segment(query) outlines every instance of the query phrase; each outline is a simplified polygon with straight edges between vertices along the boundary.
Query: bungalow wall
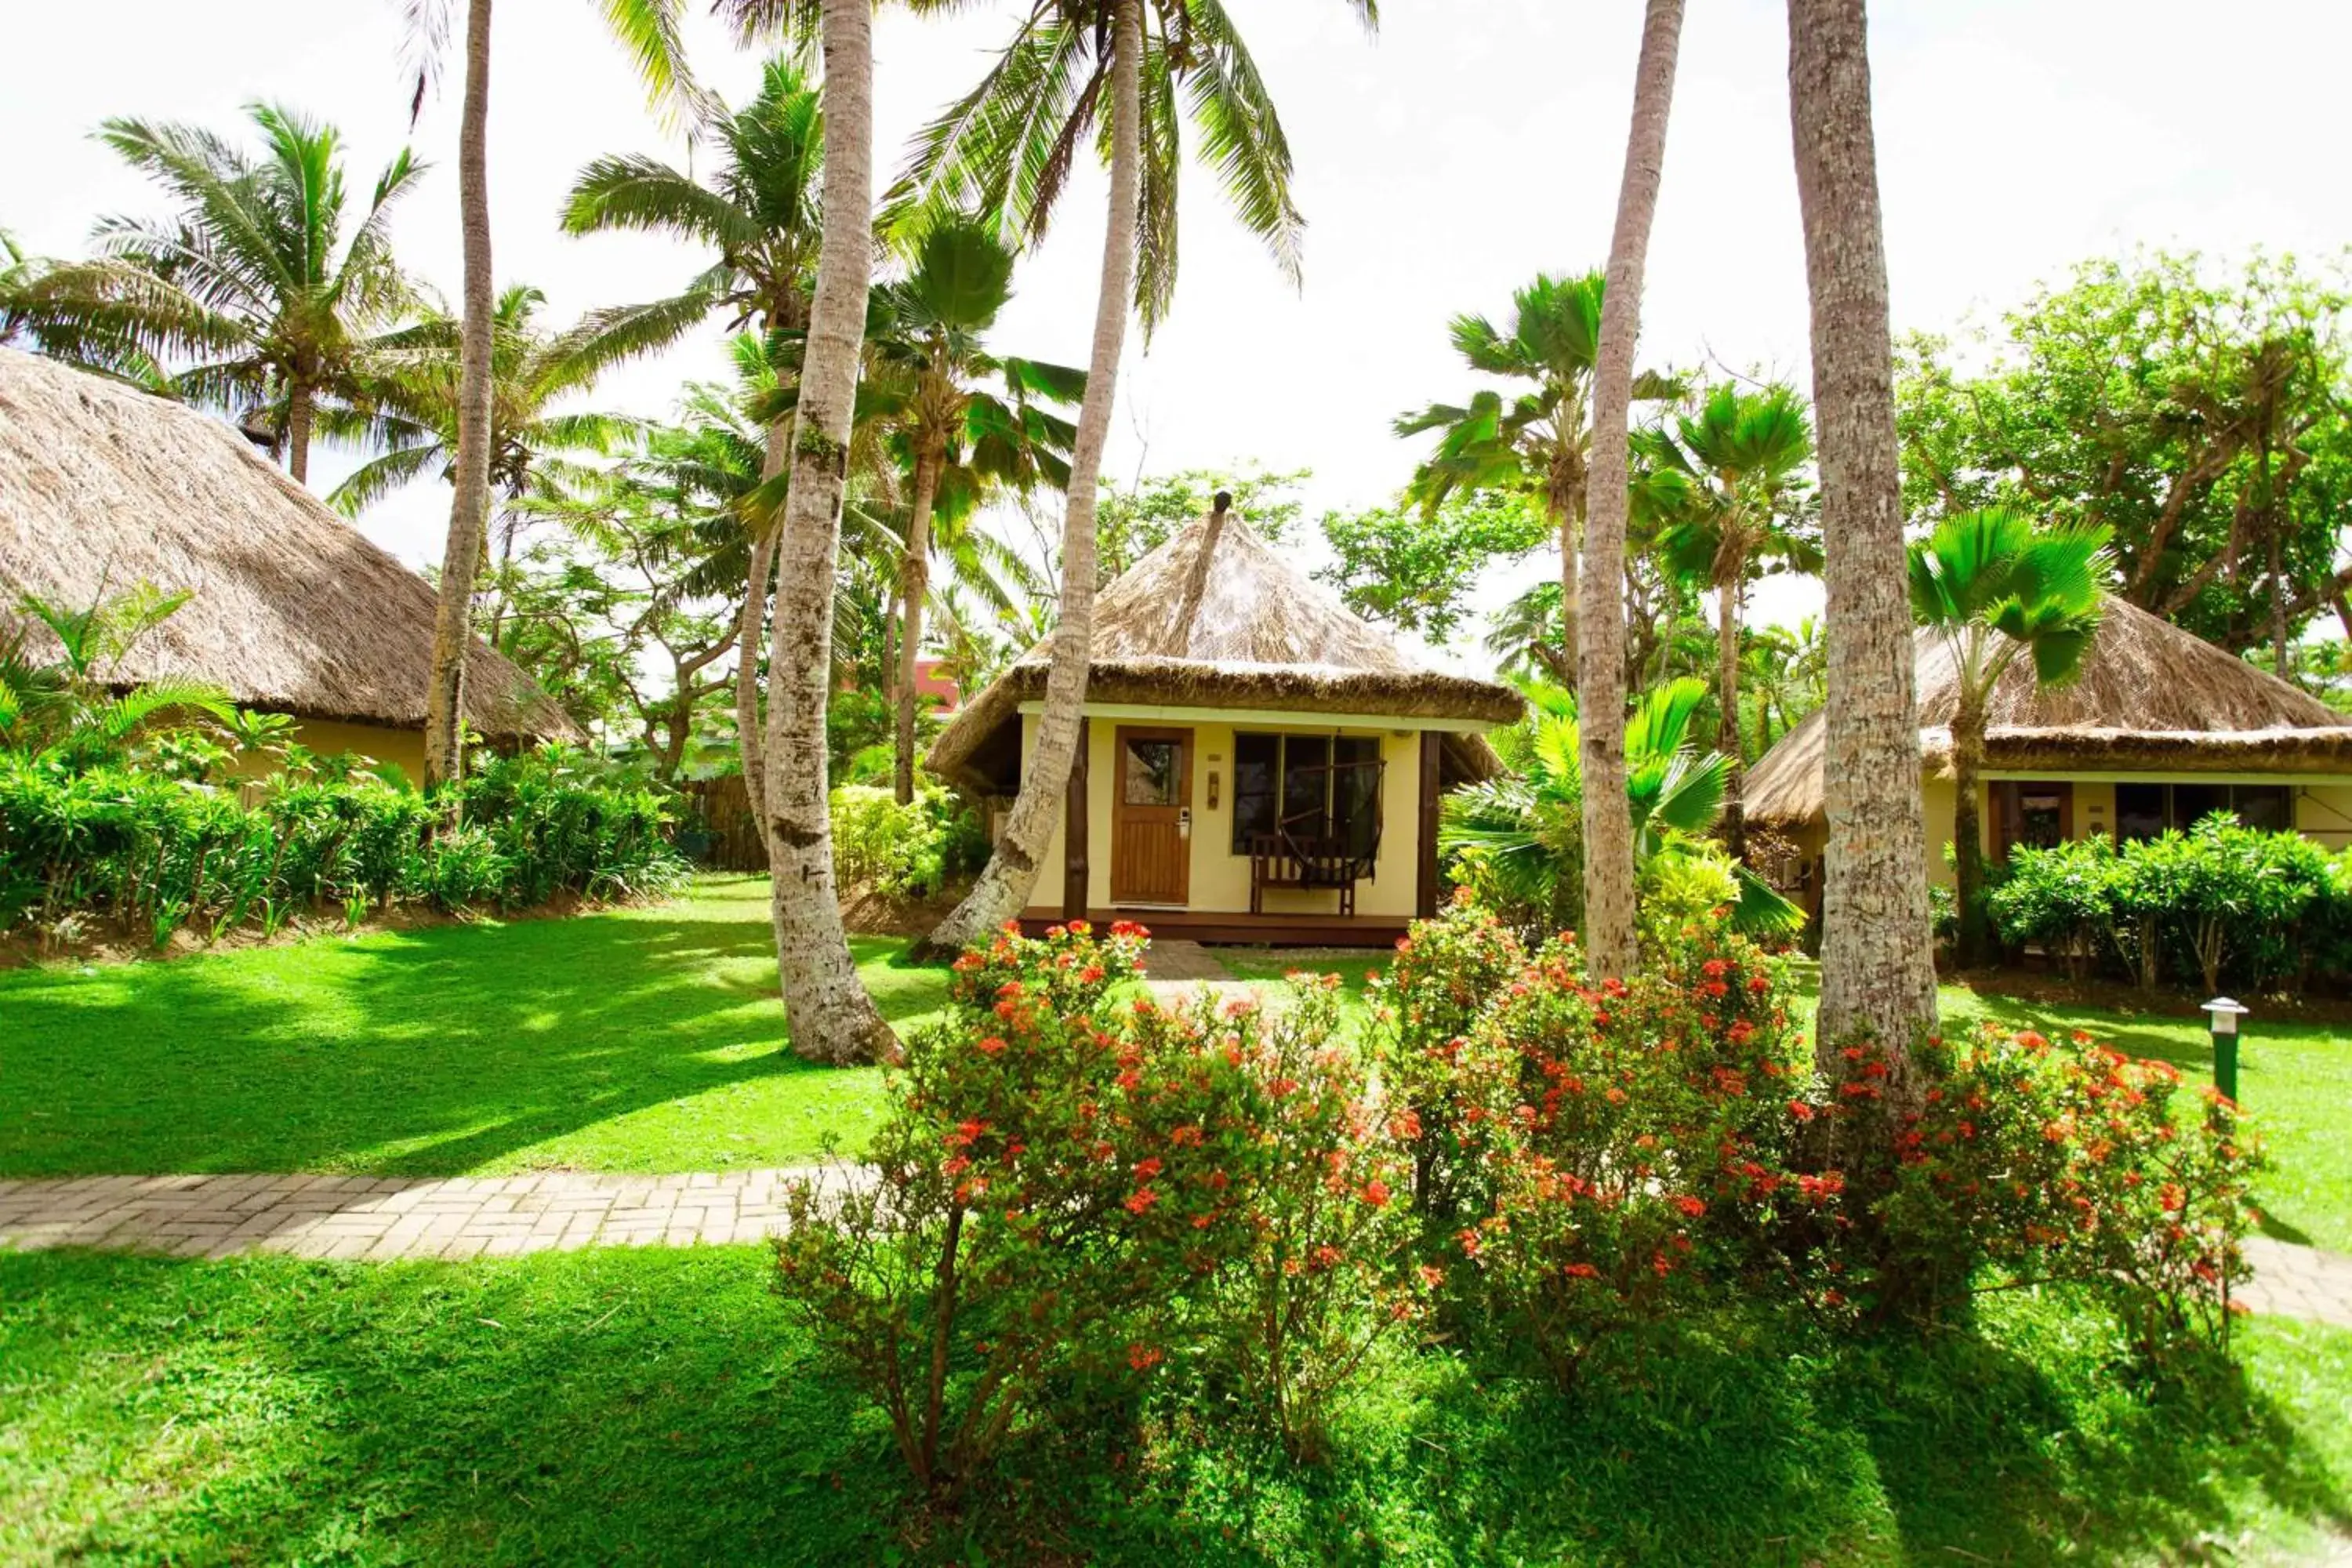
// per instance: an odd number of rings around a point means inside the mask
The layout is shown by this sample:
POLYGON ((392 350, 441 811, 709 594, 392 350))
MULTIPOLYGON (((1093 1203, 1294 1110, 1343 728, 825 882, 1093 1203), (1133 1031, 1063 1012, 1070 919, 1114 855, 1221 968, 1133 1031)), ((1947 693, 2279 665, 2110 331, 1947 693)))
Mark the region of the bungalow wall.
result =
MULTIPOLYGON (((2285 784, 2293 789, 2295 830, 2334 851, 2352 844, 2352 783, 2301 783, 2287 775, 2186 775, 2134 777, 2134 783, 2285 784)), ((1924 783, 1928 876, 1932 885, 1951 886, 1955 878, 1944 852, 1951 838, 1956 790, 1951 779, 1929 777, 1924 783)), ((2116 835, 2116 779, 2073 779, 2072 837, 2076 839, 2116 835)), ((1989 851, 1994 841, 1992 780, 1979 781, 1979 822, 1989 851)), ((1822 837, 1817 824, 1806 836, 1816 853, 1822 837)))
MULTIPOLYGON (((1192 732, 1188 910, 1244 913, 1250 909, 1250 858, 1233 847, 1234 736, 1237 729, 1251 733, 1287 733, 1313 736, 1378 736, 1384 767, 1381 792, 1381 832, 1373 877, 1357 884, 1357 917, 1412 918, 1416 895, 1420 734, 1352 727, 1195 721, 1148 727, 1189 728, 1192 732), (1215 803, 1211 805, 1210 775, 1216 775, 1215 803)), ((1117 731, 1121 724, 1141 722, 1097 716, 1088 722, 1088 908, 1111 909, 1112 824, 1118 777, 1117 731)), ((1337 914, 1338 890, 1273 889, 1264 894, 1267 914, 1337 914)), ((1061 821, 1057 818, 1030 902, 1033 908, 1059 909, 1065 856, 1061 821)), ((1034 744, 1036 716, 1022 717, 1024 770, 1034 744)))
MULTIPOLYGON (((287 738, 322 757, 354 752, 396 767, 412 785, 422 787, 425 773, 425 744, 422 726, 411 729, 307 718, 299 720, 287 738)), ((257 777, 277 772, 273 758, 249 757, 242 759, 236 772, 244 776, 257 777)))

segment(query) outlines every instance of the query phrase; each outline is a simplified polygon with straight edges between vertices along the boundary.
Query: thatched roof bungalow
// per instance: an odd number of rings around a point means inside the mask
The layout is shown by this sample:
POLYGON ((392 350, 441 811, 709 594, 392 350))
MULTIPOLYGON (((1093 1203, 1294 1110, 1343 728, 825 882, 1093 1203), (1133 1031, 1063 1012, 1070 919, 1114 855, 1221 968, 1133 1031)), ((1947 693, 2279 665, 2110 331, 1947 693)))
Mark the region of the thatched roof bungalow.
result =
MULTIPOLYGON (((2029 659, 2014 661, 1990 694, 1980 811, 1990 856, 2003 858, 2012 845, 2090 836, 2145 837, 2227 808, 2257 826, 2296 829, 2334 847, 2352 841, 2352 721, 2313 696, 2143 610, 2111 597, 2076 681, 2037 690, 2029 659)), ((1818 886, 1818 858, 1824 833, 1823 717, 1818 712, 1800 722, 1747 773, 1743 797, 1748 821, 1789 834, 1799 848, 1806 890, 1818 886)), ((1916 633, 1916 661, 1931 879, 1949 883, 1943 854, 1954 817, 1950 725, 1958 702, 1958 671, 1944 640, 1926 628, 1916 633)))
MULTIPOLYGON (((1384 942, 1435 903, 1435 805, 1444 788, 1494 773, 1499 763, 1482 732, 1519 716, 1520 698, 1507 686, 1420 668, 1391 639, 1283 561, 1220 497, 1217 510, 1188 525, 1102 590, 1097 599, 1081 774, 1074 779, 1064 826, 1044 864, 1063 868, 1059 886, 1040 883, 1031 921, 1141 911, 1156 929, 1210 940, 1384 942)), ((1051 654, 1049 636, 968 702, 933 743, 927 766, 975 796, 1002 803, 1015 794, 1033 743, 1051 654)))
MULTIPOLYGON (((217 422, 188 407, 51 361, 0 348, 0 629, 22 626, 16 604, 27 593, 77 609, 146 582, 167 591, 192 590, 191 602, 133 647, 115 672, 124 685, 168 675, 203 679, 226 688, 241 706, 297 716, 299 742, 324 752, 358 751, 422 776, 425 700, 436 606, 435 590, 217 422)), ((508 742, 579 735, 568 716, 517 666, 477 640, 466 673, 466 718, 485 738, 508 742)))

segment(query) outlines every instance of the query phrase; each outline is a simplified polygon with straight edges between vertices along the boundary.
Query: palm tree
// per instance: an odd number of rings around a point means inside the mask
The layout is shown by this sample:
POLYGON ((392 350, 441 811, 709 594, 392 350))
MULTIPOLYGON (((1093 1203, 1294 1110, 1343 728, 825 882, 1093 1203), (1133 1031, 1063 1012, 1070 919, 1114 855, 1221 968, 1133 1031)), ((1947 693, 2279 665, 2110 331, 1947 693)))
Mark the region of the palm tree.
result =
MULTIPOLYGON (((589 387, 612 366, 675 340, 676 323, 656 316, 650 331, 645 308, 625 308, 593 312, 560 334, 540 330, 535 320, 545 296, 535 288, 513 285, 500 294, 493 321, 492 416, 488 464, 492 488, 507 503, 499 531, 499 559, 506 560, 526 515, 514 503, 546 491, 542 482, 550 455, 566 451, 609 455, 641 430, 640 422, 608 413, 556 410, 555 404, 589 387)), ((430 473, 454 481, 462 375, 462 322, 435 311, 416 325, 380 339, 368 366, 371 396, 386 416, 380 422, 389 449, 359 468, 329 497, 331 504, 352 517, 392 492, 430 473)), ((499 617, 493 613, 490 636, 494 644, 499 617)))
MULTIPOLYGON (((1292 160, 1285 132, 1255 66, 1221 0, 1031 0, 1028 15, 983 80, 919 134, 911 168, 892 193, 892 222, 919 224, 922 211, 1001 211, 1013 234, 1031 243, 1045 235, 1076 156, 1089 141, 1108 142, 1110 179, 1103 259, 1087 386, 1071 455, 1062 543, 1059 615, 1041 717, 1023 785, 991 860, 969 895, 928 940, 931 947, 961 947, 1024 907, 1063 804, 1078 741, 1091 649, 1096 568, 1095 510, 1131 292, 1148 335, 1166 311, 1176 279, 1181 120, 1188 113, 1201 133, 1201 146, 1245 226, 1265 240, 1286 274, 1297 277, 1302 219, 1290 195, 1292 160)), ((1368 27, 1377 23, 1377 0, 1344 0, 1368 27)))
POLYGON ((257 103, 247 110, 264 143, 258 159, 202 129, 123 118, 105 121, 99 138, 177 198, 178 211, 160 223, 116 216, 96 227, 97 259, 50 266, 16 302, 22 324, 41 339, 103 345, 110 356, 134 354, 154 363, 194 361, 169 379, 180 395, 230 412, 303 482, 320 411, 337 406, 349 416, 341 428, 366 432, 369 399, 361 372, 371 338, 408 310, 415 298, 390 249, 391 213, 424 169, 404 149, 382 171, 354 226, 341 167, 340 133, 284 109, 257 103))
POLYGON ((1825 584, 1830 605, 1824 725, 1827 833, 1823 889, 1821 995, 1814 1043, 1826 1070, 1838 1069, 1841 1048, 1866 1034, 1893 1056, 1897 1102, 1917 1092, 1906 1051, 1913 1034, 1936 1018, 1910 614, 1905 589, 1905 551, 1883 229, 1870 103, 1864 0, 1790 0, 1791 121, 1811 300, 1811 352, 1822 498, 1825 584))
MULTIPOLYGON (((488 178, 488 133, 492 0, 466 0, 465 70, 459 140, 459 182, 463 274, 463 305, 451 517, 443 558, 426 703, 425 766, 427 786, 456 779, 462 765, 461 722, 464 665, 469 640, 475 578, 454 564, 479 561, 488 523, 495 300, 488 178)), ((600 0, 608 26, 635 59, 654 99, 698 102, 692 86, 677 68, 682 59, 676 0, 600 0)), ((406 23, 406 44, 415 68, 410 110, 412 129, 435 84, 448 41, 452 0, 401 0, 406 23)))
MULTIPOLYGON (((656 311, 689 321, 723 310, 734 325, 778 340, 768 357, 781 370, 793 362, 783 344, 805 332, 819 244, 821 185, 825 153, 822 106, 803 50, 793 49, 768 61, 757 93, 740 111, 707 116, 701 127, 715 163, 706 181, 649 156, 616 155, 596 160, 577 178, 562 216, 567 232, 635 230, 666 233, 716 252, 715 261, 656 311)), ((737 691, 738 732, 748 796, 755 815, 764 817, 764 775, 757 669, 774 568, 776 495, 763 497, 747 564, 737 691)), ((780 482, 786 469, 793 406, 789 375, 768 400, 762 479, 780 482)), ((672 73, 685 80, 682 63, 672 73)))
POLYGON ((170 717, 184 721, 202 714, 228 724, 236 712, 224 689, 185 676, 163 676, 118 692, 120 661, 139 641, 193 598, 190 591, 166 593, 144 583, 123 594, 109 595, 102 584, 96 600, 79 609, 27 593, 16 601, 18 626, 0 633, 0 749, 40 758, 75 773, 117 759, 140 736, 170 717), (29 647, 31 627, 44 627, 58 649, 57 658, 37 662, 29 647))
POLYGON ((2020 655, 2030 657, 2037 687, 2055 687, 2074 680, 2100 623, 2107 527, 2036 529, 2026 518, 2003 509, 1990 509, 1949 516, 1907 551, 1910 597, 1914 616, 1940 638, 1951 655, 1957 677, 1958 700, 1951 724, 1956 797, 1953 825, 1961 963, 1974 964, 1982 959, 1986 927, 1982 898, 1983 856, 1976 789, 1984 754, 1988 701, 1995 686, 2020 655))
MULTIPOLYGON (((1538 912, 1545 927, 1553 930, 1587 925, 1580 903, 1584 848, 1582 750, 1576 700, 1566 689, 1543 681, 1522 687, 1534 711, 1523 738, 1515 742, 1517 771, 1454 791, 1444 804, 1439 845, 1445 855, 1478 854, 1514 905, 1538 912)), ((1731 759, 1720 752, 1699 752, 1688 741, 1689 722, 1708 694, 1704 680, 1686 679, 1667 683, 1646 695, 1623 728, 1622 741, 1629 763, 1628 812, 1637 868, 1654 874, 1662 861, 1702 857, 1707 852, 1698 841, 1719 818, 1731 759)), ((1801 911, 1744 867, 1737 871, 1738 896, 1733 917, 1744 929, 1786 932, 1801 924, 1801 911)))
POLYGON ((1749 754, 1764 753, 1800 720, 1820 705, 1822 644, 1818 617, 1804 616, 1795 627, 1767 626, 1749 630, 1743 638, 1741 689, 1755 693, 1758 735, 1749 754))
POLYGON ((1398 418, 1392 427, 1401 437, 1439 431, 1437 449, 1416 469, 1406 496, 1431 512, 1455 490, 1501 489, 1539 496, 1559 541, 1561 596, 1558 610, 1565 665, 1572 670, 1577 657, 1578 558, 1586 514, 1591 382, 1602 312, 1603 278, 1593 273, 1569 279, 1542 275, 1515 294, 1511 329, 1507 334, 1480 314, 1457 316, 1449 329, 1457 352, 1476 372, 1530 384, 1507 404, 1501 392, 1481 389, 1464 405, 1438 404, 1398 418))
POLYGON ((907 278, 880 289, 868 336, 868 353, 881 373, 878 416, 892 425, 902 467, 911 474, 910 515, 898 585, 902 618, 895 689, 894 788, 901 805, 912 800, 917 708, 916 674, 927 595, 935 510, 960 528, 992 490, 1002 485, 1025 492, 1040 482, 1066 486, 1075 429, 1038 403, 1074 404, 1085 396, 1084 371, 990 354, 982 339, 1010 299, 1013 257, 990 220, 956 216, 936 221, 921 237, 907 278), (1001 385, 1002 396, 986 389, 985 380, 1001 385))
MULTIPOLYGON (((1622 710, 1625 695, 1624 576, 1631 482, 1630 408, 1636 391, 1633 370, 1646 255, 1661 178, 1683 14, 1683 0, 1647 0, 1627 146, 1610 254, 1593 377, 1592 488, 1578 616, 1586 633, 1578 645, 1579 701, 1585 711, 1612 715, 1622 710)), ((1583 730, 1586 963, 1596 977, 1623 975, 1635 963, 1635 848, 1627 813, 1620 804, 1626 786, 1626 758, 1616 725, 1599 722, 1583 730)))
POLYGON ((1777 569, 1818 571, 1820 548, 1791 505, 1794 483, 1811 453, 1811 432, 1801 400, 1793 388, 1776 384, 1748 393, 1727 382, 1713 391, 1696 416, 1679 416, 1672 431, 1662 427, 1635 435, 1636 447, 1654 471, 1653 484, 1668 475, 1681 478, 1683 502, 1661 535, 1660 548, 1667 560, 1686 580, 1711 587, 1717 596, 1718 749, 1733 758, 1723 825, 1725 843, 1735 858, 1745 855, 1739 705, 1739 674, 1747 593, 1753 579, 1777 569))

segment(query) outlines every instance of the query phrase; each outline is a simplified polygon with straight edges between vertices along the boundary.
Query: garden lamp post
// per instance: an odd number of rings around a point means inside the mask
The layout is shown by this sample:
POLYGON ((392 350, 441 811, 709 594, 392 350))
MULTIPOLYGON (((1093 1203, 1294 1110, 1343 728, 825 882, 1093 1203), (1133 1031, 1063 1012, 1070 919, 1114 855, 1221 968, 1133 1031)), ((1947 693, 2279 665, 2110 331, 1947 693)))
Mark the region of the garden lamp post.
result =
POLYGON ((2214 1058, 2214 1084, 2219 1092, 2234 1103, 2238 1100, 2238 1073, 2239 1053, 2238 1019, 2251 1011, 2233 999, 2222 995, 2204 1004, 2203 1007, 2209 1016, 2214 1058))

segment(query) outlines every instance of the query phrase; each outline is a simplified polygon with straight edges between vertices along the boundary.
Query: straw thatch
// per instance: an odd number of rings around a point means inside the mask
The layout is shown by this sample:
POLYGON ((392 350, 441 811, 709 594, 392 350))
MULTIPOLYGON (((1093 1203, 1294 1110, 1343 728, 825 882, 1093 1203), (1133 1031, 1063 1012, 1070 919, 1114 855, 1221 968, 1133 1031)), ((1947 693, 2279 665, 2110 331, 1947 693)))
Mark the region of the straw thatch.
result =
MULTIPOLYGON (((422 727, 436 609, 435 590, 254 451, 234 430, 185 406, 50 361, 0 348, 0 627, 18 625, 16 600, 26 593, 79 610, 142 583, 194 595, 184 608, 139 642, 114 673, 125 684, 168 675, 202 679, 225 688, 240 705, 310 718, 401 728, 422 727)), ((573 723, 517 666, 477 640, 466 671, 466 718, 491 739, 577 738, 573 723)))
MULTIPOLYGON (((1986 765, 1990 770, 2063 775, 2069 773, 2352 773, 2352 726, 2319 700, 2143 610, 2111 598, 2077 679, 2063 687, 2037 690, 2029 659, 2015 660, 1992 690, 1988 708, 1986 765)), ((1801 823, 1823 811, 1823 717, 1817 711, 1792 729, 1747 775, 1743 799, 1748 818, 1764 823, 1801 823)), ((1930 774, 1949 775, 1950 724, 1958 705, 1957 666, 1942 637, 1924 628, 1915 635, 1923 758, 1930 774)))
MULTIPOLYGON (((1417 667, 1390 638, 1281 560, 1236 514, 1222 510, 1196 519, 1103 589, 1097 601, 1087 701, 1195 709, 1298 712, 1303 722, 1331 713, 1507 724, 1522 712, 1521 699, 1507 686, 1417 667)), ((1015 782, 1018 767, 1018 707, 1043 697, 1051 657, 1050 634, 969 702, 936 740, 926 763, 932 772, 978 793, 1003 793, 1015 782)), ((1446 770, 1452 780, 1487 777, 1500 767, 1490 745, 1475 734, 1448 733, 1445 742, 1446 770)))

